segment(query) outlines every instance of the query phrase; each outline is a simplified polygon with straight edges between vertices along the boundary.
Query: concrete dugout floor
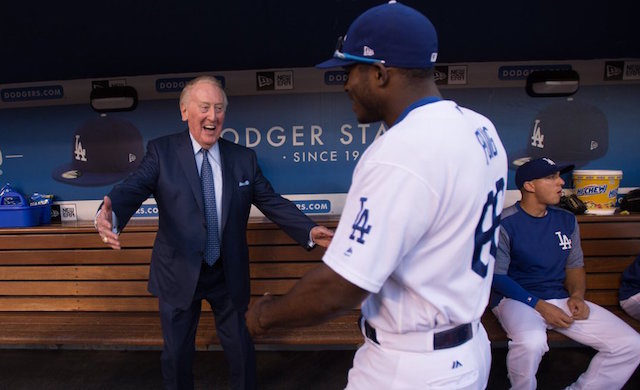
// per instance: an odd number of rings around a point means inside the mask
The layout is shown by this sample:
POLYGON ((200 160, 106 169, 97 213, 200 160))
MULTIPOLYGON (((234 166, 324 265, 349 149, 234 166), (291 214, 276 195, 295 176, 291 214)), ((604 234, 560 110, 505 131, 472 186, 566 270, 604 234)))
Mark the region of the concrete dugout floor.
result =
MULTIPOLYGON (((67 350, 17 349, 0 349, 0 390, 31 389, 161 389, 160 351, 67 350)), ((342 389, 346 383, 347 371, 351 366, 354 350, 316 350, 312 351, 257 351, 259 389, 286 389, 319 390, 342 389)), ((560 389, 574 381, 587 366, 594 353, 593 349, 582 347, 551 348, 544 357, 538 375, 539 389, 560 389)), ((222 351, 198 351, 194 369, 197 389, 228 389, 227 364, 222 351)), ((493 349, 493 361, 489 389, 509 389, 505 364, 506 348, 498 347, 493 349)), ((624 389, 640 389, 640 368, 636 370, 624 389)))

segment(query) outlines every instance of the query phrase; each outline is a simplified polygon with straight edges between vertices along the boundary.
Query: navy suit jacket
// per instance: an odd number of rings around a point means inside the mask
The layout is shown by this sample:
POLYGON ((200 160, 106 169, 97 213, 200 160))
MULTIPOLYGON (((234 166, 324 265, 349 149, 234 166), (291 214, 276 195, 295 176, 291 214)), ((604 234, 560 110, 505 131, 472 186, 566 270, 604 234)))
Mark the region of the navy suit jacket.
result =
MULTIPOLYGON (((120 232, 144 200, 153 194, 159 210, 159 226, 152 253, 148 288, 150 292, 175 307, 185 309, 191 305, 198 280, 204 256, 206 229, 201 183, 188 130, 180 133, 162 137, 149 142, 145 156, 139 167, 109 193, 118 222, 117 228, 120 232)), ((221 225, 221 254, 227 287, 237 310, 246 311, 250 296, 248 247, 246 237, 246 228, 252 203, 302 246, 308 247, 309 232, 316 224, 296 208, 294 204, 275 193, 269 181, 263 176, 254 151, 223 139, 219 139, 223 181, 221 225)))

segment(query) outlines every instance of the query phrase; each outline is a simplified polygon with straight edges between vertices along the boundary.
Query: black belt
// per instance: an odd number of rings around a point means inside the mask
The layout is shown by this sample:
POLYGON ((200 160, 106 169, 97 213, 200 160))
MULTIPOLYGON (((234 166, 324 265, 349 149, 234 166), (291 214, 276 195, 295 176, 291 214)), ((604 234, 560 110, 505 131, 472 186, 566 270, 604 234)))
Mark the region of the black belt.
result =
MULTIPOLYGON (((473 333, 472 324, 466 323, 444 331, 434 333, 433 348, 435 350, 445 349, 455 347, 463 344, 473 337, 473 333)), ((371 340, 377 344, 379 344, 376 334, 376 329, 371 326, 365 319, 364 321, 365 335, 371 340)))

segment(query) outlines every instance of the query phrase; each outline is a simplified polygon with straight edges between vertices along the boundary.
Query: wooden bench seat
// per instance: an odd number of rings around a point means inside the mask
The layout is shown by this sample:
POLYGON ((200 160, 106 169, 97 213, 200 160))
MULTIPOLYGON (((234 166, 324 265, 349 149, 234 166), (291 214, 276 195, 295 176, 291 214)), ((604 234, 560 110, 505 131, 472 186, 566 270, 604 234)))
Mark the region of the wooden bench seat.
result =
MULTIPOLYGON (((154 312, 41 312, 0 312, 0 323, 2 327, 0 339, 0 345, 83 346, 121 348, 134 346, 160 348, 163 344, 159 314, 154 312)), ((256 344, 273 345, 314 345, 352 347, 362 342, 362 337, 355 324, 360 313, 354 312, 319 326, 293 329, 278 329, 255 339, 256 344)), ((212 314, 208 312, 202 314, 195 343, 198 349, 211 349, 219 345, 212 314)))
MULTIPOLYGON (((135 221, 122 234, 123 250, 114 251, 101 243, 91 224, 83 223, 0 230, 0 345, 13 345, 128 348, 137 347, 160 348, 162 339, 156 298, 150 295, 146 289, 151 249, 157 228, 155 222, 135 221)), ((587 298, 609 309, 640 331, 640 323, 625 315, 618 306, 617 293, 621 272, 640 252, 640 216, 611 216, 603 217, 579 216, 587 274, 587 298)), ((318 264, 323 252, 321 248, 306 252, 273 224, 263 220, 252 220, 247 231, 250 255, 251 292, 253 299, 267 292, 277 295, 287 292, 303 274, 318 264)), ((289 330, 279 329, 255 339, 257 345, 354 347, 364 341, 356 325, 359 311, 354 310, 323 325, 289 330)), ((213 317, 205 302, 196 341, 199 349, 216 348, 218 344, 213 317)), ((493 343, 506 343, 506 335, 493 315, 487 311, 482 320, 493 343)), ((567 338, 555 332, 549 332, 551 342, 567 342, 567 338)), ((327 226, 336 227, 334 219, 319 221, 327 226)))
MULTIPOLYGON (((142 347, 162 347, 162 338, 157 299, 147 292, 147 282, 152 245, 157 227, 154 222, 135 221, 121 235, 123 250, 113 251, 101 243, 90 223, 82 223, 15 229, 0 229, 0 345, 86 346, 124 348, 133 346, 142 347)), ((286 293, 303 274, 318 264, 323 252, 321 247, 310 252, 300 247, 273 224, 261 220, 251 223, 247 232, 251 262, 250 272, 252 297, 258 297, 267 292, 277 295, 286 293)), ((356 325, 359 311, 354 311, 319 326, 287 330, 276 330, 256 339, 256 344, 271 345, 309 345, 354 346, 362 342, 362 337, 356 325)), ((196 341, 198 349, 210 349, 219 344, 210 307, 203 302, 203 311, 196 341)), ((335 220, 324 223, 335 228, 335 220)))

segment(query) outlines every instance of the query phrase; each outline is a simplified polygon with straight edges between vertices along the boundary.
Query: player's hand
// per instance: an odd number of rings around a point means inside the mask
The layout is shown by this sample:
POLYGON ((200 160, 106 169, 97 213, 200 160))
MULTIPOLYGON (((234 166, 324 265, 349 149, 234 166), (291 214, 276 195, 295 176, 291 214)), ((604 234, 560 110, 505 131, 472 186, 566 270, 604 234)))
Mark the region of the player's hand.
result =
POLYGON ((113 232, 112 204, 109 197, 105 195, 103 204, 96 217, 95 222, 95 227, 98 232, 103 243, 107 244, 114 249, 121 249, 121 247, 118 234, 113 232))
POLYGON ((265 333, 268 329, 263 327, 260 322, 260 318, 267 303, 275 298, 268 293, 252 303, 245 315, 246 323, 248 329, 251 336, 254 337, 265 333))
POLYGON ((573 318, 568 315, 561 309, 552 304, 548 303, 541 298, 536 304, 535 308, 542 316, 546 323, 554 327, 562 328, 566 328, 570 327, 574 320, 573 318))
POLYGON ((575 320, 584 320, 588 319, 590 312, 589 306, 585 302, 583 299, 576 297, 570 297, 567 301, 567 305, 569 310, 572 314, 572 318, 575 320))
POLYGON ((327 248, 331 242, 334 232, 326 227, 318 225, 311 229, 311 237, 314 243, 320 246, 327 248))

